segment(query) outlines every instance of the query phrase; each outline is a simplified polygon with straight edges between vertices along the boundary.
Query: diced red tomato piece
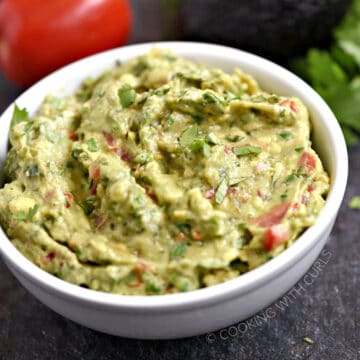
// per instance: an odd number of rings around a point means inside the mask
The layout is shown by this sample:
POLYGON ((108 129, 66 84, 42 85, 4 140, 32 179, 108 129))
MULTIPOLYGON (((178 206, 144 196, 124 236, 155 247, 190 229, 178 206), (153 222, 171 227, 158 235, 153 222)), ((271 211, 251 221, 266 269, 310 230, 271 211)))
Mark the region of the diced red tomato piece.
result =
POLYGON ((264 201, 268 198, 267 197, 266 192, 262 189, 258 189, 257 193, 260 198, 264 201))
POLYGON ((95 196, 96 194, 97 196, 97 188, 98 184, 97 181, 93 181, 90 187, 90 191, 89 189, 90 194, 95 196))
POLYGON ((267 229, 265 234, 264 241, 264 246, 267 251, 271 251, 283 243, 287 240, 289 235, 287 227, 283 224, 279 224, 271 226, 267 229))
POLYGON ((307 187, 307 191, 310 193, 314 191, 316 187, 316 185, 315 184, 311 184, 307 187))
POLYGON ((74 199, 74 197, 72 193, 70 192, 65 191, 64 193, 63 191, 64 196, 70 201, 73 201, 74 199))
POLYGON ((114 148, 113 150, 123 161, 130 162, 132 161, 132 155, 126 150, 118 148, 114 148))
POLYGON ((74 141, 78 140, 78 136, 74 131, 70 130, 68 130, 68 138, 74 141))
POLYGON ((100 177, 100 169, 97 165, 91 164, 89 167, 89 176, 91 180, 97 181, 100 177))
POLYGON ((298 109, 294 102, 295 101, 293 101, 289 99, 284 99, 279 102, 280 107, 281 106, 285 106, 289 107, 292 112, 297 113, 298 113, 299 110, 298 109))
POLYGON ((193 232, 192 230, 192 238, 195 240, 201 240, 203 238, 203 234, 199 231, 198 230, 194 230, 193 232))
POLYGON ((104 137, 106 141, 109 146, 113 147, 115 142, 115 138, 109 133, 105 131, 102 132, 104 137))
POLYGON ((290 206, 291 206, 291 202, 286 202, 273 206, 275 207, 271 208, 269 212, 251 220, 253 222, 258 226, 261 227, 269 227, 280 223, 286 214, 290 206))
POLYGON ((56 257, 56 253, 53 251, 51 252, 50 252, 46 255, 46 259, 50 261, 51 261, 56 257))
POLYGON ((299 168, 303 166, 309 171, 311 171, 315 169, 316 165, 316 159, 314 155, 310 153, 305 151, 306 152, 303 152, 299 160, 298 165, 299 168))
POLYGON ((177 239, 181 241, 182 240, 185 238, 185 234, 183 232, 179 232, 177 235, 177 239))
POLYGON ((248 201, 250 197, 249 193, 243 190, 242 192, 241 190, 240 197, 240 201, 243 203, 247 203, 247 201, 248 201))
POLYGON ((216 192, 216 187, 213 187, 209 189, 205 192, 205 198, 210 200, 211 199, 213 198, 216 192))
POLYGON ((143 186, 145 190, 146 195, 152 200, 157 203, 158 201, 158 199, 156 195, 152 193, 148 187, 147 186, 143 186))

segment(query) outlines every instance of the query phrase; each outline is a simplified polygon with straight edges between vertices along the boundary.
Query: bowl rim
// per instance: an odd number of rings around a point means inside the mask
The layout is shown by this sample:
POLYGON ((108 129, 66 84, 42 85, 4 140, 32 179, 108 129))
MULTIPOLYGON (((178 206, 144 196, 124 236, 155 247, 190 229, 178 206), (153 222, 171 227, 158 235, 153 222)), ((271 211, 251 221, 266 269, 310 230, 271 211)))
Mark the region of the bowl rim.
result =
POLYGON ((242 50, 215 44, 192 42, 172 41, 168 42, 152 42, 130 45, 102 52, 76 61, 50 74, 29 88, 10 104, 0 117, 0 125, 4 122, 4 117, 10 117, 14 103, 25 97, 29 96, 35 89, 52 79, 61 77, 63 72, 70 72, 79 68, 85 63, 91 62, 95 63, 107 57, 115 60, 122 56, 127 58, 128 54, 132 54, 129 58, 144 53, 154 47, 171 48, 181 56, 191 53, 195 57, 200 55, 209 56, 220 55, 225 58, 232 59, 241 57, 239 64, 243 61, 270 68, 276 78, 283 77, 288 82, 292 82, 306 98, 311 100, 321 114, 321 121, 329 131, 331 136, 328 142, 332 148, 334 167, 330 189, 325 205, 318 217, 316 223, 305 231, 291 246, 271 260, 260 266, 238 277, 216 285, 188 292, 162 295, 125 295, 115 294, 83 288, 60 279, 46 272, 31 262, 17 250, 1 228, 0 233, 0 253, 9 267, 19 273, 32 283, 62 298, 69 298, 80 303, 85 302, 90 306, 98 307, 124 309, 140 312, 157 311, 157 312, 172 311, 209 305, 243 295, 261 286, 275 276, 284 271, 297 262, 311 250, 313 245, 331 225, 342 201, 346 186, 348 171, 348 162, 347 149, 341 129, 333 113, 323 99, 309 85, 292 73, 279 65, 261 57, 242 50))

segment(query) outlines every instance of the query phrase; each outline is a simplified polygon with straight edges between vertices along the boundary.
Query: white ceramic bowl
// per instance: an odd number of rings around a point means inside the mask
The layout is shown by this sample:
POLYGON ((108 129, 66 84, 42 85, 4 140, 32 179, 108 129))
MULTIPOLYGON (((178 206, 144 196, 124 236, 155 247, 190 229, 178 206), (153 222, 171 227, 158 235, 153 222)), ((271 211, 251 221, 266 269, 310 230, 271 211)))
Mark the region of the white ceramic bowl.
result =
MULTIPOLYGON (((249 317, 273 302, 288 290, 301 278, 317 257, 322 249, 331 230, 344 194, 348 174, 347 150, 342 133, 334 115, 319 95, 304 82, 285 69, 267 60, 242 51, 226 47, 201 43, 179 42, 164 42, 128 46, 98 54, 76 62, 57 71, 39 82, 21 95, 15 102, 21 107, 26 107, 32 114, 37 109, 45 95, 50 92, 60 95, 72 93, 86 76, 96 76, 113 65, 117 58, 123 61, 144 53, 154 46, 170 48, 180 55, 195 61, 231 72, 234 67, 239 67, 256 78, 264 89, 280 94, 297 96, 302 99, 310 111, 313 127, 313 142, 331 178, 331 188, 325 205, 315 225, 305 231, 291 247, 269 262, 237 278, 215 286, 186 293, 155 296, 127 296, 104 293, 82 288, 63 281, 45 272, 30 262, 13 246, 4 233, 0 230, 0 250, 4 261, 23 286, 42 302, 60 314, 83 325, 106 333, 134 338, 159 339, 185 337, 219 329, 249 317)), ((2 169, 6 158, 9 126, 13 108, 12 104, 0 118, 0 168, 2 169)))

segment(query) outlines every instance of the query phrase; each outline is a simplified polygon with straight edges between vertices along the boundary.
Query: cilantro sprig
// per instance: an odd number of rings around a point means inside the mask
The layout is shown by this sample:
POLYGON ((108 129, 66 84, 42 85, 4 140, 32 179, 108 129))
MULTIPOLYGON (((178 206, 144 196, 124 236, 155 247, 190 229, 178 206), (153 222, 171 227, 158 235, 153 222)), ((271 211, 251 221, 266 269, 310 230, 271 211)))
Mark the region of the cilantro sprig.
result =
POLYGON ((331 46, 328 50, 310 49, 305 57, 296 59, 290 64, 291 69, 313 86, 316 91, 323 97, 335 114, 342 128, 346 141, 348 145, 356 144, 359 140, 360 128, 360 20, 360 0, 354 0, 352 6, 343 20, 333 31, 333 41, 331 46))

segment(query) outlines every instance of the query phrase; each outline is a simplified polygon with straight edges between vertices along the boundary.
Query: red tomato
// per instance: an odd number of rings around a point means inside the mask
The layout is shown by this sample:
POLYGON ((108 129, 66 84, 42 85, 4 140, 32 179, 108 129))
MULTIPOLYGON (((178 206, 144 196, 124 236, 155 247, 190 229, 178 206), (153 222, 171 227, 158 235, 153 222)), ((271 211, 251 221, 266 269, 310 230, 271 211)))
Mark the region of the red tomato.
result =
POLYGON ((298 165, 299 167, 304 166, 309 171, 311 171, 315 169, 316 165, 316 160, 315 156, 308 152, 303 152, 299 160, 298 165))
POLYGON ((289 235, 287 227, 283 224, 276 224, 278 225, 274 225, 267 229, 264 239, 264 246, 267 251, 271 251, 280 245, 287 240, 289 235))
POLYGON ((52 71, 66 64, 91 54, 122 45, 127 41, 131 27, 131 10, 127 0, 1 0, 0 5, 0 65, 8 77, 19 86, 28 86, 52 71))
POLYGON ((280 223, 286 214, 291 204, 290 202, 285 202, 277 205, 271 208, 269 212, 258 217, 252 220, 257 226, 263 227, 267 227, 278 224, 280 223))

